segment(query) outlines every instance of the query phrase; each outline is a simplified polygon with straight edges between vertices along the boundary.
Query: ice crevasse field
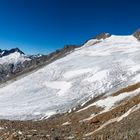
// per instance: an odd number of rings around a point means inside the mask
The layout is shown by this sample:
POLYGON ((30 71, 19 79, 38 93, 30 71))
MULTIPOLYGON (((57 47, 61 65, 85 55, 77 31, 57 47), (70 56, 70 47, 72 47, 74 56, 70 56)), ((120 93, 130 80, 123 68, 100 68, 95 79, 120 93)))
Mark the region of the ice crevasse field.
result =
MULTIPOLYGON (((48 118, 52 115, 65 112, 79 105, 83 104, 89 100, 103 94, 107 96, 116 91, 130 84, 139 82, 140 76, 140 44, 135 37, 131 36, 117 36, 113 35, 107 39, 101 40, 91 39, 80 48, 76 48, 73 52, 62 58, 36 71, 31 74, 5 86, 0 88, 0 119, 23 120, 48 118)), ((0 58, 0 63, 2 61, 0 58)))

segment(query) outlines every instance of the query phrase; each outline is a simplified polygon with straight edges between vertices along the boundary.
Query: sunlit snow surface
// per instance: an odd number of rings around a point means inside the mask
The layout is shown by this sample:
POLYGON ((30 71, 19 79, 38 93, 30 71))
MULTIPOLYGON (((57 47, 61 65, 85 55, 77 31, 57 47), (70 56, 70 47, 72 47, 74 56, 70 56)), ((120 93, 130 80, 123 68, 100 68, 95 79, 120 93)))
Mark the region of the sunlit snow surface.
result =
POLYGON ((13 53, 12 53, 6 56, 1 57, 0 60, 0 65, 7 64, 15 64, 22 63, 26 60, 31 60, 24 55, 25 54, 20 54, 19 52, 15 52, 13 53))
POLYGON ((82 47, 77 49, 72 53, 63 58, 60 59, 33 73, 27 76, 4 87, 0 87, 0 119, 33 119, 46 118, 54 114, 64 112, 84 102, 90 98, 95 97, 102 94, 110 94, 115 91, 116 91, 122 87, 129 85, 127 84, 135 83, 135 79, 138 82, 137 74, 140 78, 140 43, 132 36, 112 36, 100 42, 93 45, 96 40, 92 40, 88 42, 82 47))

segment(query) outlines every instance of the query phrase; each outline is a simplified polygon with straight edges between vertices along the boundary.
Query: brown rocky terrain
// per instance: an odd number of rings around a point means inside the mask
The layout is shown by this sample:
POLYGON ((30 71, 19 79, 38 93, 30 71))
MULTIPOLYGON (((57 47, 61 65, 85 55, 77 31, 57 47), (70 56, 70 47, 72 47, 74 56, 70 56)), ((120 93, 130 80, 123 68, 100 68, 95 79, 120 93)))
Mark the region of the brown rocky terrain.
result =
POLYGON ((50 118, 46 120, 26 121, 16 121, 0 120, 0 140, 83 140, 121 140, 139 140, 140 136, 140 124, 139 120, 140 114, 139 106, 140 100, 140 94, 135 94, 135 91, 140 88, 140 84, 136 83, 118 91, 110 96, 115 97, 125 94, 129 94, 130 92, 134 92, 134 95, 126 98, 118 102, 110 109, 104 112, 104 108, 92 104, 99 100, 109 98, 104 96, 96 99, 87 103, 82 107, 78 107, 64 114, 59 114, 50 118))

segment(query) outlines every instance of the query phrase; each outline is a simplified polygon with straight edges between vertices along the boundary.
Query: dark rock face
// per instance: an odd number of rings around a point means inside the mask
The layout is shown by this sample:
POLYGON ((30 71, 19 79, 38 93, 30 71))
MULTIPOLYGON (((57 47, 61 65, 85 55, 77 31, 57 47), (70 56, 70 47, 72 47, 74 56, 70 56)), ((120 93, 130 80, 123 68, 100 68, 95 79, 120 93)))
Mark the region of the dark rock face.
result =
POLYGON ((133 36, 136 37, 140 42, 140 29, 139 29, 135 32, 134 32, 133 36))
POLYGON ((0 57, 6 56, 12 53, 19 52, 21 54, 25 54, 18 48, 14 48, 10 50, 1 50, 0 48, 0 57))
POLYGON ((98 35, 94 38, 100 40, 101 39, 105 39, 110 37, 112 35, 108 33, 102 33, 98 35))

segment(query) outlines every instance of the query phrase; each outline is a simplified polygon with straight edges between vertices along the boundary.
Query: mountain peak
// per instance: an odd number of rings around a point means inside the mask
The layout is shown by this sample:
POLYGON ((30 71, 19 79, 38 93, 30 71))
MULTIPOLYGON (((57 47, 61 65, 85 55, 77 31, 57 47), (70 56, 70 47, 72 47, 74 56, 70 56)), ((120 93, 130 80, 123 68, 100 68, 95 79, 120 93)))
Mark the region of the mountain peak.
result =
POLYGON ((11 48, 13 49, 9 50, 11 53, 18 52, 21 54, 24 54, 24 52, 22 52, 19 48, 15 47, 17 48, 11 48))
POLYGON ((6 56, 12 53, 19 52, 17 53, 24 54, 20 49, 16 47, 17 48, 13 48, 9 50, 1 50, 0 48, 0 57, 6 56))

